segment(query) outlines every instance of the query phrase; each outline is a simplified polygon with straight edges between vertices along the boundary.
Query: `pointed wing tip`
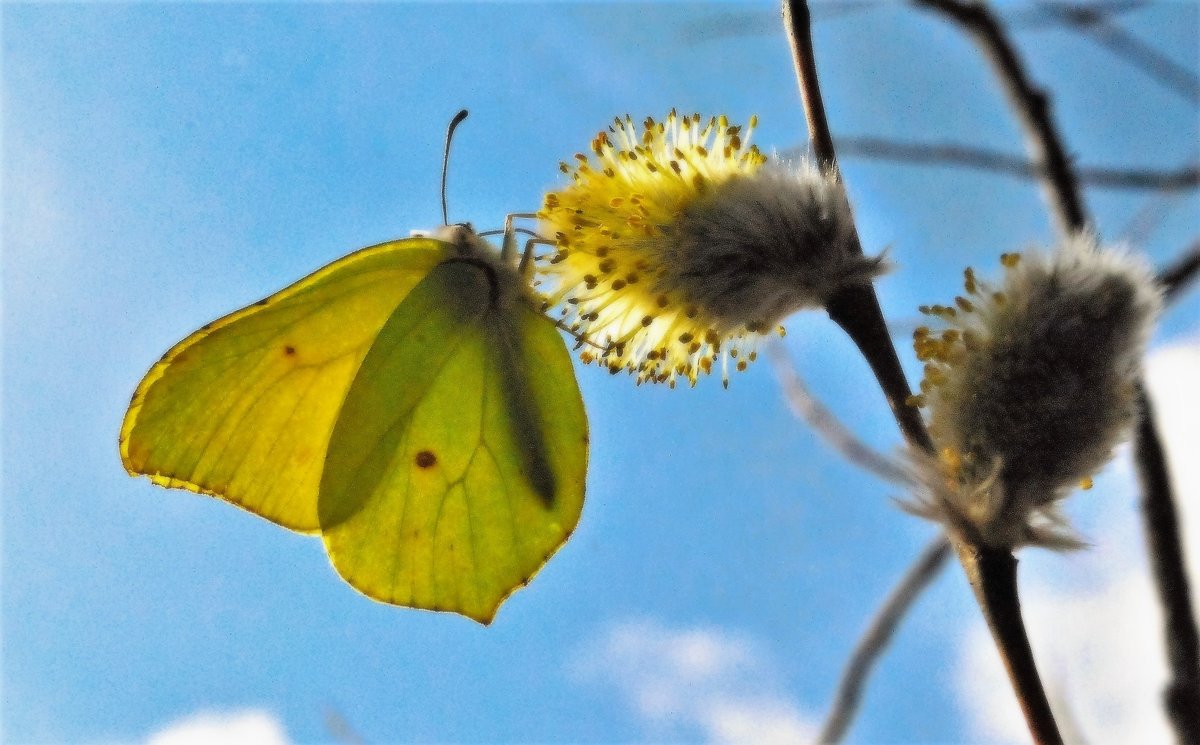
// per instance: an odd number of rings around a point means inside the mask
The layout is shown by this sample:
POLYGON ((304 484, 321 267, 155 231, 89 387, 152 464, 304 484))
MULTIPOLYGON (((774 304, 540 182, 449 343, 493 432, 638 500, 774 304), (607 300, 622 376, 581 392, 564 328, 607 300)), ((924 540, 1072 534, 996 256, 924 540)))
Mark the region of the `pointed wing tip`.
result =
POLYGON ((483 614, 475 615, 468 613, 460 613, 465 617, 480 624, 484 627, 490 627, 494 620, 498 607, 498 606, 485 615, 483 614))
POLYGON ((326 544, 327 556, 336 576, 357 593, 374 602, 396 608, 404 608, 433 613, 457 615, 475 622, 485 627, 490 626, 494 621, 499 609, 512 594, 527 585, 527 581, 519 583, 489 603, 487 602, 474 609, 450 607, 430 600, 421 601, 407 595, 401 596, 392 591, 357 583, 344 573, 328 550, 328 536, 324 536, 326 544))
POLYGON ((351 583, 339 575, 354 590, 374 602, 396 608, 402 608, 431 613, 457 615, 486 627, 491 626, 495 619, 497 613, 507 596, 497 601, 495 605, 485 610, 475 611, 458 608, 441 607, 433 604, 423 604, 407 599, 403 600, 393 597, 388 597, 372 594, 351 583))

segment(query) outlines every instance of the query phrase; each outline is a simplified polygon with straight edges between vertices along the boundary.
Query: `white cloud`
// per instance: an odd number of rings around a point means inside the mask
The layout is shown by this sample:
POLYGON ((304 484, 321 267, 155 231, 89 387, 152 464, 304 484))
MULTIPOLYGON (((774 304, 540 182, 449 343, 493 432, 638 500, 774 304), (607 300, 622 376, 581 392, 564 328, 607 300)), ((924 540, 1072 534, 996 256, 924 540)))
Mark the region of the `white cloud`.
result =
POLYGON ((1200 501, 1200 461, 1195 456, 1196 446, 1200 441, 1200 425, 1197 421, 1200 407, 1200 338, 1190 343, 1172 345, 1156 351, 1148 360, 1146 373, 1147 383, 1156 407, 1157 423, 1168 451, 1173 481, 1185 509, 1191 507, 1189 518, 1194 538, 1188 546, 1190 560, 1195 564, 1200 562, 1200 515, 1197 511, 1200 501))
POLYGON ((767 697, 709 701, 707 711, 697 712, 699 720, 711 741, 721 743, 757 743, 764 745, 813 742, 818 729, 814 722, 806 718, 790 703, 767 697))
MULTIPOLYGON (((1158 699, 1167 672, 1162 649, 1160 613, 1151 586, 1142 571, 1126 571, 1112 577, 1099 589, 1075 593, 1051 591, 1044 587, 1032 588, 1023 604, 1038 664, 1067 741, 1097 743, 1168 743, 1172 741, 1158 699)), ((986 628, 980 623, 972 626, 963 645, 960 672, 961 691, 980 737, 1003 742, 1027 742, 1029 736, 986 628)))
POLYGON ((672 629, 650 621, 616 624, 580 655, 573 669, 578 678, 612 684, 649 727, 663 731, 665 737, 678 730, 697 732, 709 743, 796 743, 812 741, 817 731, 815 723, 784 696, 767 661, 750 641, 715 628, 672 629))
MULTIPOLYGON (((1073 555, 1022 555, 1023 607, 1038 664, 1067 739, 1095 743, 1168 743, 1173 741, 1159 699, 1167 677, 1161 614, 1147 568, 1132 466, 1126 463, 1113 470, 1121 481, 1087 499, 1098 512, 1087 532, 1092 548, 1073 555)), ((1146 376, 1172 472, 1193 586, 1193 600, 1200 600, 1200 463, 1194 456, 1200 437, 1200 392, 1194 382, 1200 379, 1200 342, 1159 349, 1148 358, 1146 376)), ((962 701, 980 739, 1026 743, 1029 737, 986 629, 980 621, 967 630, 960 651, 959 683, 962 701)))
POLYGON ((150 736, 146 745, 210 745, 214 743, 225 745, 287 745, 289 741, 283 726, 279 720, 269 713, 255 710, 223 713, 206 712, 192 715, 176 722, 150 736))

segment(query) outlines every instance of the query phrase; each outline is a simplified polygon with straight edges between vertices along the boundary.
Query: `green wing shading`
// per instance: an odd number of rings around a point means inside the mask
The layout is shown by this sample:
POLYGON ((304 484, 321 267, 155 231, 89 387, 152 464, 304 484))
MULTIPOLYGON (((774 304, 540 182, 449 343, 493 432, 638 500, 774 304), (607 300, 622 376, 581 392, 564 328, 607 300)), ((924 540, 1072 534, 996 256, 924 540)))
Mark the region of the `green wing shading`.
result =
POLYGON ((538 570, 576 527, 582 507, 587 454, 587 423, 569 353, 554 324, 517 297, 504 304, 497 300, 496 271, 472 261, 450 261, 435 268, 405 299, 383 326, 348 392, 331 437, 320 486, 319 509, 322 536, 334 567, 353 587, 376 600, 405 606, 456 612, 488 624, 504 599, 538 570))
POLYGON ((318 484, 336 416, 361 362, 382 327, 412 288, 453 251, 450 245, 421 237, 370 247, 344 257, 274 295, 203 327, 170 350, 147 374, 135 392, 120 432, 120 451, 124 466, 132 475, 145 474, 156 484, 214 495, 288 528, 305 532, 318 530, 318 484))

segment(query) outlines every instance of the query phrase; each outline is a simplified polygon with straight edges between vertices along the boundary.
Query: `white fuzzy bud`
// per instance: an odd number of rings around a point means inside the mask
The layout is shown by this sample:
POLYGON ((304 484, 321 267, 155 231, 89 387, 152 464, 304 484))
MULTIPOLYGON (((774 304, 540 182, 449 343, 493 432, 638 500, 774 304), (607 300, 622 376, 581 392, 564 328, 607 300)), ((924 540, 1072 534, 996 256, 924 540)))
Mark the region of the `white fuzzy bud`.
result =
POLYGON ((795 310, 822 307, 831 295, 845 285, 871 280, 880 270, 880 258, 866 258, 853 248, 854 224, 843 186, 806 163, 791 167, 773 163, 751 176, 736 176, 716 186, 686 206, 668 232, 670 239, 653 246, 658 264, 671 269, 661 274, 655 283, 658 291, 677 292, 704 310, 719 325, 730 329, 755 323, 770 328, 795 310))

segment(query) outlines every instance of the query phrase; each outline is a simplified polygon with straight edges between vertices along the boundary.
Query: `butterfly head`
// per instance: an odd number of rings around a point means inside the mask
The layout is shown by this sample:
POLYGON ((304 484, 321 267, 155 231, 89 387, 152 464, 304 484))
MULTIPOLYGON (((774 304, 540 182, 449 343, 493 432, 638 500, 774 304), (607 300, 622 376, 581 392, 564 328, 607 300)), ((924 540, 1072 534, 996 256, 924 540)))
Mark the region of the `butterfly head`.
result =
POLYGON ((459 260, 477 264, 488 269, 496 284, 498 302, 502 305, 506 305, 522 294, 529 295, 531 291, 528 281, 522 278, 521 270, 497 247, 476 233, 469 223, 458 223, 439 227, 429 231, 422 231, 418 234, 449 244, 453 247, 452 260, 459 260))

